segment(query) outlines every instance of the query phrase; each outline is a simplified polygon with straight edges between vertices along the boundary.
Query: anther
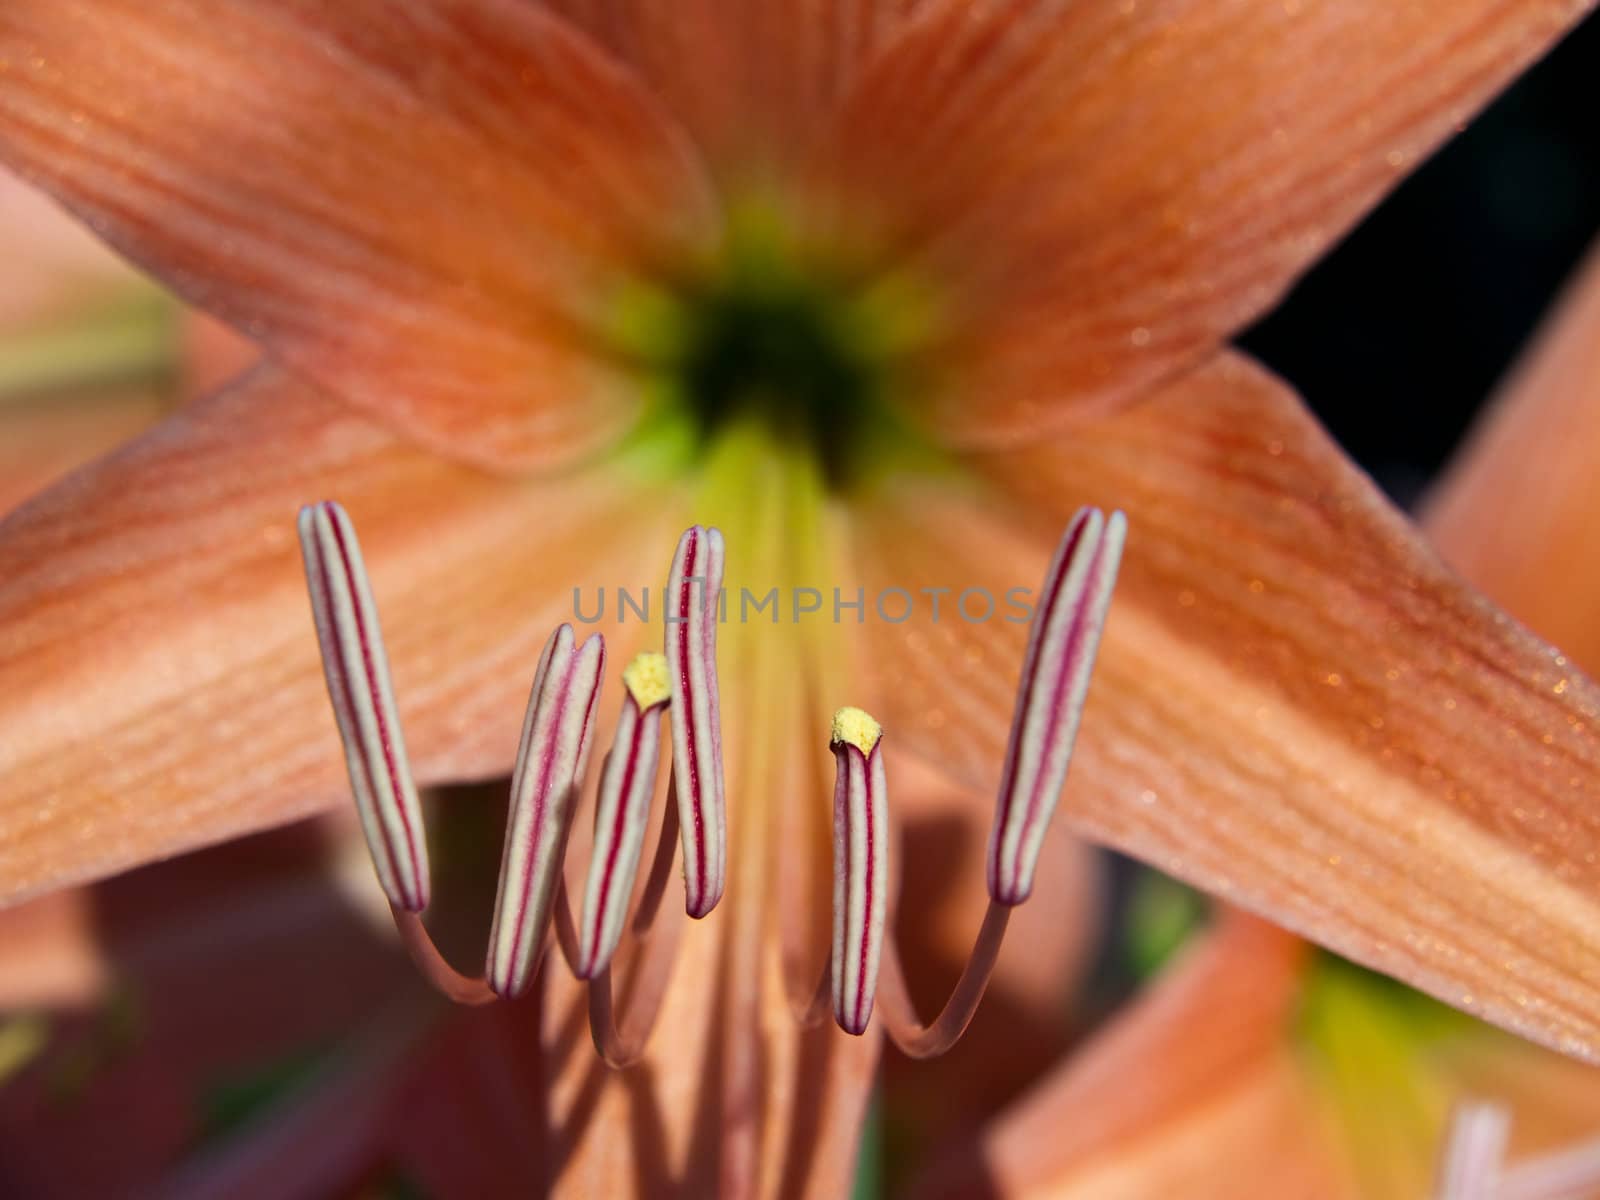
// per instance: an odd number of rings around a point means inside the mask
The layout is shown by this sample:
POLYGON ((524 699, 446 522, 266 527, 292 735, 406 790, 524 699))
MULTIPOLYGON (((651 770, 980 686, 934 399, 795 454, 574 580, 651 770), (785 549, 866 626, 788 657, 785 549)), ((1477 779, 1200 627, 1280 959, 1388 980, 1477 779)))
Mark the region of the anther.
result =
POLYGON ((580 926, 576 973, 583 980, 593 979, 612 960, 624 927, 650 813, 659 760, 660 719, 671 697, 666 659, 662 654, 639 654, 623 672, 625 692, 612 751, 604 763, 597 796, 595 840, 587 879, 580 926))
POLYGON ((1064 783, 1126 536, 1126 518, 1118 511, 1106 518, 1097 508, 1080 508, 1066 531, 1045 579, 1026 652, 988 853, 988 886, 995 903, 1018 905, 1030 896, 1040 848, 1064 783))
POLYGON ((510 811, 486 969, 489 986, 502 997, 520 996, 533 978, 551 912, 577 791, 586 770, 604 665, 604 640, 596 634, 577 647, 571 626, 564 624, 549 639, 536 672, 512 777, 510 811))
POLYGON ((682 535, 670 568, 666 596, 665 655, 670 676, 674 773, 679 797, 687 913, 695 919, 706 916, 723 895, 726 872, 726 820, 716 656, 717 614, 723 575, 724 543, 720 530, 695 525, 682 535))
POLYGON ((831 744, 837 765, 834 799, 834 893, 831 968, 834 1018, 847 1034, 864 1034, 873 1010, 886 917, 887 877, 887 784, 882 753, 882 729, 878 722, 860 708, 841 707, 833 718, 831 744))
POLYGON ((341 505, 328 501, 303 507, 297 520, 311 603, 326 679, 361 823, 382 888, 396 909, 415 914, 428 906, 430 887, 428 856, 419 804, 405 748, 376 609, 355 531, 341 505))

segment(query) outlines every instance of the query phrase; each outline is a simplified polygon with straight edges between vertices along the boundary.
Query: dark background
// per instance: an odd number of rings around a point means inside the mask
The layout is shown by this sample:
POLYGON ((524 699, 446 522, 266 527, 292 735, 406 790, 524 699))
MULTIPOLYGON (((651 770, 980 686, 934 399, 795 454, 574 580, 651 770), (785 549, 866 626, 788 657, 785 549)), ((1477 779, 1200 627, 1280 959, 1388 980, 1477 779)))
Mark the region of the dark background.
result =
POLYGON ((1295 384, 1343 445, 1402 504, 1410 504, 1445 460, 1600 229, 1600 18, 1593 15, 1375 210, 1360 227, 1302 280, 1285 303, 1240 339, 1244 346, 1295 384))

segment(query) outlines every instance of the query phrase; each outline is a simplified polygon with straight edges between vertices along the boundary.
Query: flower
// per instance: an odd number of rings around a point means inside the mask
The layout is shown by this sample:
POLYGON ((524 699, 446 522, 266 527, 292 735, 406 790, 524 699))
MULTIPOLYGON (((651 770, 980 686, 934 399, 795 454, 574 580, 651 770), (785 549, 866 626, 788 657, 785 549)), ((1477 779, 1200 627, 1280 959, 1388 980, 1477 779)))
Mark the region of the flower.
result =
MULTIPOLYGON (((344 803, 290 529, 301 503, 336 496, 361 526, 388 633, 407 737, 422 780, 485 778, 510 766, 526 669, 577 580, 634 588, 677 528, 715 522, 728 536, 730 590, 838 586, 840 599, 924 596, 958 606, 1032 584, 1065 520, 1084 503, 1127 509, 1132 533, 1065 811, 1075 826, 1502 1024, 1580 1055, 1595 1055, 1595 686, 1460 583, 1319 430, 1285 386, 1222 344, 1415 162, 1585 9, 1583 3, 1135 4, 716 5, 709 0, 615 9, 448 0, 412 6, 13 0, 0 15, 0 154, 192 300, 250 333, 269 360, 231 387, 28 504, 0 525, 0 893, 16 899, 344 803)), ((626 1189, 650 1141, 696 1185, 838 1194, 875 1062, 875 1041, 793 1033, 783 997, 784 957, 818 957, 826 859, 818 763, 793 736, 848 699, 870 704, 900 748, 977 796, 997 779, 1022 625, 946 617, 727 628, 728 886, 723 909, 692 929, 645 1073, 612 1079, 559 1040, 576 995, 553 985, 542 1014, 553 1113, 587 1113, 565 1179, 606 1192, 626 1189), (702 1103, 718 1113, 716 1148, 694 1137, 702 1103), (628 1119, 643 1111, 662 1123, 644 1140, 628 1119)), ((606 621, 626 660, 631 630, 614 610, 606 621)))

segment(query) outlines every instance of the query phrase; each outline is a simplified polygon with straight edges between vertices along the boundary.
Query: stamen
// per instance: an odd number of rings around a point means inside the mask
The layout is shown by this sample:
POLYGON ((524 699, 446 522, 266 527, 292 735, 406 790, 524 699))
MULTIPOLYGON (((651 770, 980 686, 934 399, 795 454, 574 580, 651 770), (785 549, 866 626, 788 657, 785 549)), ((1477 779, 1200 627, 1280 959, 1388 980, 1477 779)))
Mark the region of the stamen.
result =
POLYGON ((415 966, 438 992, 455 1003, 471 1006, 479 1006, 490 1003, 499 998, 482 977, 469 977, 456 970, 442 955, 432 939, 419 915, 391 905, 391 912, 400 938, 415 966))
POLYGON ((687 913, 697 919, 709 914, 723 895, 726 872, 726 820, 716 656, 717 605, 723 577, 724 545, 721 531, 696 525, 682 535, 670 569, 667 590, 665 648, 672 689, 672 733, 674 770, 680 798, 687 913))
POLYGON ((486 970, 488 984, 502 997, 520 996, 533 977, 551 910, 576 793, 586 768, 604 665, 604 639, 595 634, 577 648, 572 628, 564 623, 549 639, 536 672, 511 785, 511 806, 486 970))
POLYGON ((831 744, 837 767, 834 801, 834 902, 831 971, 835 1020, 848 1033, 859 1035, 865 1032, 873 1009, 885 923, 887 884, 887 785, 881 749, 882 733, 880 724, 861 709, 847 707, 839 709, 833 720, 831 744))
POLYGON ((597 799, 595 840, 585 890, 576 973, 583 980, 593 979, 612 959, 623 930, 648 822, 659 760, 660 719, 670 698, 666 659, 662 654, 647 653, 638 655, 623 673, 626 691, 612 749, 603 766, 597 799))
POLYGON ((358 541, 348 516, 336 502, 328 501, 301 508, 298 524, 311 603, 328 689, 345 753, 349 776, 365 836, 381 884, 393 907, 414 914, 428 907, 430 888, 428 856, 419 804, 408 761, 377 614, 358 541))
POLYGON ((1461 1105, 1453 1116, 1434 1200, 1492 1200, 1501 1195, 1499 1179, 1509 1137, 1510 1114, 1502 1105, 1472 1101, 1461 1105))
POLYGON ((1031 630, 989 847, 988 884, 992 899, 1003 905, 1018 905, 1030 896, 1040 848, 1064 783, 1126 535, 1126 519, 1119 511, 1106 518, 1097 508, 1081 508, 1066 531, 1045 580, 1031 630))

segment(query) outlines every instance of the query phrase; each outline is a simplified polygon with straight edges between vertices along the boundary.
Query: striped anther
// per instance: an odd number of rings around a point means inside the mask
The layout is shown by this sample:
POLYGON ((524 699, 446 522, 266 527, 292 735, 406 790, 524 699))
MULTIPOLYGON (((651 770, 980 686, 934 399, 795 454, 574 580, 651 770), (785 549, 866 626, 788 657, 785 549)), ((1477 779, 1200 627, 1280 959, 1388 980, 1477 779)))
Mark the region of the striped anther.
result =
POLYGON ((723 896, 726 871, 726 817, 716 656, 717 617, 724 562, 724 541, 719 530, 696 525, 682 535, 671 565, 666 592, 665 651, 671 687, 673 761, 681 823, 687 913, 696 919, 706 916, 723 896))
POLYGON ((595 634, 578 647, 571 626, 564 623, 548 640, 535 675, 511 783, 510 811, 486 967, 488 985, 503 998, 522 995, 532 979, 562 868, 562 858, 577 793, 587 765, 604 665, 604 639, 595 634))
POLYGON ((1125 540, 1127 519, 1118 511, 1106 517, 1098 509, 1085 507, 1076 514, 1064 535, 1043 584, 1033 621, 1021 678, 988 852, 988 887, 995 902, 1014 906, 1026 900, 1031 892, 1040 848, 1064 783, 1125 540))
POLYGON ((624 927, 650 813, 659 761, 661 718, 671 697, 666 659, 662 654, 639 654, 623 673, 626 691, 611 753, 603 769, 597 796, 595 839, 587 879, 579 932, 578 977, 591 980, 610 964, 624 927))
POLYGON ((834 717, 831 742, 836 761, 836 783, 834 797, 834 887, 831 968, 834 1016, 843 1031, 857 1036, 865 1032, 873 1010, 886 917, 887 873, 887 788, 880 725, 863 710, 841 708, 834 717))
POLYGON ((382 888, 394 906, 416 914, 428 906, 430 886, 428 855, 420 807, 410 770, 374 600, 353 526, 340 505, 327 501, 303 507, 297 522, 312 608, 328 689, 361 822, 382 888))

